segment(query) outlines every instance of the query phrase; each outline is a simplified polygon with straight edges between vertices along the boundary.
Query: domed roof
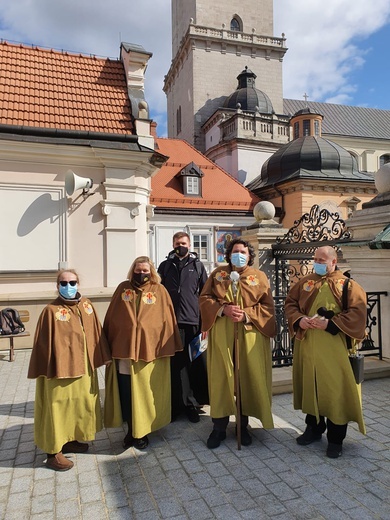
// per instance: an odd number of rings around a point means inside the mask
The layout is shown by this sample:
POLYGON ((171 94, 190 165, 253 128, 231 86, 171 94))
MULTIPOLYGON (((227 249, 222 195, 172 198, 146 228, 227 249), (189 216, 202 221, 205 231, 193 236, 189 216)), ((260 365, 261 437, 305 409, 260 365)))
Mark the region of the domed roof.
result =
POLYGON ((359 172, 355 158, 344 148, 329 140, 314 136, 306 136, 294 140, 281 147, 263 164, 261 174, 246 187, 255 192, 259 189, 297 178, 311 178, 319 180, 352 180, 373 181, 373 177, 367 173, 359 172))
POLYGON ((248 112, 253 112, 257 111, 264 114, 270 114, 274 113, 272 104, 268 96, 263 92, 255 87, 255 83, 256 75, 247 67, 237 76, 238 84, 236 91, 231 94, 224 102, 223 108, 235 109, 240 108, 244 111, 248 112))

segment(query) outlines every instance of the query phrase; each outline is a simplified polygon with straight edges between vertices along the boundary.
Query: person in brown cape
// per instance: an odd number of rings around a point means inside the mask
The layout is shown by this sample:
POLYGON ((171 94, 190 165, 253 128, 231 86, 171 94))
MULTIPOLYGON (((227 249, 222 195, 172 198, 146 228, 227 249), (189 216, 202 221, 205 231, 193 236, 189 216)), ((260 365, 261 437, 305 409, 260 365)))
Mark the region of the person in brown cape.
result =
POLYGON ((241 419, 241 432, 237 432, 243 446, 251 445, 252 439, 248 431, 248 416, 254 416, 262 422, 264 428, 274 428, 271 410, 272 390, 272 366, 270 340, 275 334, 276 328, 274 313, 274 305, 268 281, 264 273, 252 267, 255 256, 253 247, 243 239, 239 238, 229 242, 225 256, 228 266, 221 266, 214 270, 209 277, 200 296, 200 306, 203 331, 209 331, 208 340, 207 359, 210 402, 210 412, 213 422, 213 429, 207 441, 208 448, 213 449, 218 447, 225 438, 230 415, 236 415, 237 410, 234 395, 234 327, 237 326, 238 343, 240 369, 239 376, 241 419), (234 270, 239 274, 236 299, 234 295, 231 274, 234 270))
POLYGON ((142 256, 135 259, 129 271, 127 280, 119 284, 113 296, 105 317, 104 326, 114 362, 106 372, 106 393, 104 411, 105 427, 119 427, 125 421, 128 425, 128 431, 122 444, 126 450, 130 445, 143 450, 148 446, 148 434, 170 423, 171 413, 170 356, 183 349, 170 296, 163 286, 153 264, 148 257, 142 256))
POLYGON ((94 439, 96 433, 102 429, 102 421, 97 373, 96 368, 110 363, 111 357, 106 339, 92 303, 78 292, 79 277, 75 270, 67 269, 58 271, 57 280, 58 297, 42 311, 37 324, 28 373, 28 378, 37 379, 34 412, 34 437, 36 445, 47 454, 46 467, 58 471, 65 471, 73 468, 73 462, 63 455, 66 453, 82 453, 88 450, 88 443, 78 441, 89 441, 94 439))
POLYGON ((344 285, 347 279, 337 268, 337 254, 334 248, 327 246, 317 248, 314 257, 314 271, 293 285, 286 299, 285 308, 291 336, 295 337, 293 361, 293 390, 294 408, 302 410, 306 415, 306 429, 296 440, 299 445, 307 445, 320 440, 326 429, 328 444, 326 453, 329 458, 338 458, 342 453, 342 443, 346 436, 348 421, 356 421, 361 432, 365 433, 361 401, 361 386, 356 384, 353 372, 348 357, 346 335, 360 342, 365 336, 367 310, 365 292, 354 280, 349 281, 347 294, 348 300, 347 308, 343 309, 342 297, 344 285), (332 318, 325 317, 322 308, 335 314, 332 318))

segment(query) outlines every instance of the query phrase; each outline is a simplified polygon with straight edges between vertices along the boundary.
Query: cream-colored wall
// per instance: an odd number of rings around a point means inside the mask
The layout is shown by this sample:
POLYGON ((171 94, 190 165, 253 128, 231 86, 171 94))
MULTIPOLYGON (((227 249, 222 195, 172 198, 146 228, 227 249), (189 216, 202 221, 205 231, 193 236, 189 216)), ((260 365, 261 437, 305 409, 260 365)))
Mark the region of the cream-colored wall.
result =
POLYGON ((326 138, 340 145, 358 157, 358 162, 359 170, 374 173, 380 168, 380 157, 383 155, 390 155, 390 140, 380 139, 353 137, 336 136, 332 135, 325 135, 326 138))
POLYGON ((193 89, 193 55, 190 53, 183 53, 183 59, 178 66, 177 74, 173 76, 173 81, 167 92, 167 104, 168 136, 174 138, 179 138, 192 142, 194 133, 194 112, 193 89), (182 129, 180 133, 177 133, 176 118, 176 113, 179 107, 181 107, 181 119, 182 129), (191 135, 191 141, 187 138, 191 135))
MULTIPOLYGON (((291 184, 290 191, 283 189, 284 193, 284 209, 286 214, 282 222, 283 226, 288 229, 292 227, 295 221, 300 219, 303 214, 308 213, 313 205, 319 205, 321 209, 325 208, 332 212, 336 211, 340 216, 341 219, 346 220, 349 216, 348 206, 345 201, 353 196, 361 200, 357 205, 355 209, 361 209, 363 203, 368 202, 375 196, 375 190, 374 186, 365 193, 363 189, 360 190, 355 187, 348 192, 332 192, 331 187, 324 187, 327 189, 315 190, 308 185, 300 185, 299 188, 296 184, 293 189, 291 184)), ((276 207, 281 207, 282 203, 280 195, 269 199, 276 207)))
POLYGON ((186 33, 191 19, 192 19, 194 24, 206 27, 211 27, 222 28, 222 23, 228 29, 230 29, 230 22, 234 15, 238 15, 241 19, 243 23, 243 32, 251 33, 253 28, 257 34, 266 35, 273 35, 273 0, 218 0, 211 2, 208 0, 172 0, 171 4, 172 8, 172 56, 175 56, 178 50, 182 39, 186 33))
POLYGON ((241 19, 243 23, 242 32, 251 33, 253 28, 257 34, 266 35, 273 35, 273 0, 218 0, 211 2, 208 0, 196 0, 196 15, 195 24, 203 26, 221 28, 223 24, 228 29, 230 29, 230 23, 234 15, 238 15, 241 19))
MULTIPOLYGON (((282 113, 282 63, 277 60, 268 60, 263 56, 254 59, 243 50, 242 56, 227 52, 223 55, 217 45, 210 53, 206 51, 202 41, 194 51, 193 70, 193 109, 195 116, 195 133, 201 135, 201 127, 216 110, 221 107, 226 97, 235 91, 237 87, 237 75, 248 65, 257 76, 255 87, 268 93, 276 113, 282 113), (212 76, 209 71, 213 71, 212 76)), ((191 142, 192 136, 187 134, 184 138, 191 142)))
POLYGON ((6 299, 16 294, 38 294, 52 290, 56 272, 59 267, 73 267, 79 272, 83 286, 95 291, 107 287, 114 287, 125 278, 130 264, 137 255, 148 254, 147 223, 147 212, 150 190, 150 177, 157 169, 148 162, 154 152, 135 152, 124 149, 111 149, 86 146, 43 144, 32 142, 9 141, 2 139, 0 143, 0 208, 2 221, 7 223, 7 239, 0 252, 0 299, 6 299), (87 196, 83 196, 81 188, 70 196, 66 196, 64 180, 68 168, 81 177, 92 177, 94 184, 87 196))

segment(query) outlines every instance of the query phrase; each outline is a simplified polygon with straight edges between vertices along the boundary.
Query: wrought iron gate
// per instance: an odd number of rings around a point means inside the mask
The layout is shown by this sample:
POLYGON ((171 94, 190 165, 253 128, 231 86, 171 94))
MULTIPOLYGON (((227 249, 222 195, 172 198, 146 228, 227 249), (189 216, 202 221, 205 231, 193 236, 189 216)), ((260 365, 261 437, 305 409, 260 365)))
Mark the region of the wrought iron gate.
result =
MULTIPOLYGON (((314 205, 309 212, 303 215, 286 234, 272 245, 272 255, 274 262, 274 269, 269 270, 271 277, 271 285, 274 291, 277 326, 277 334, 273 341, 273 367, 291 366, 293 354, 292 344, 284 311, 284 302, 291 285, 312 271, 312 259, 315 251, 318 247, 328 245, 334 247, 338 254, 338 264, 341 269, 343 264, 342 251, 342 243, 350 241, 351 236, 344 222, 337 213, 332 213, 325 209, 320 209, 319 205, 314 205)), ((383 293, 367 293, 368 301, 367 338, 363 341, 362 348, 366 355, 377 355, 381 358, 380 298, 383 293), (378 325, 375 336, 380 346, 375 345, 373 330, 378 325), (375 314, 379 312, 379 317, 375 314)))

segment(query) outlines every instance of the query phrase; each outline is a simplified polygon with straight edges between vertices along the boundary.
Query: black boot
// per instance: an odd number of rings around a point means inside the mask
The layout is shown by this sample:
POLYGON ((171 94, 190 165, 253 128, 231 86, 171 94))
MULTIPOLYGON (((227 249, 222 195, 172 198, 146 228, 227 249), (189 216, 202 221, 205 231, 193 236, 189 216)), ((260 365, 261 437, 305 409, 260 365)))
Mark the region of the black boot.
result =
POLYGON ((305 446, 317 441, 320 441, 322 437, 322 434, 314 431, 312 427, 312 426, 307 425, 304 433, 296 438, 296 442, 300 445, 305 446))
POLYGON ((342 444, 339 444, 331 443, 329 441, 326 453, 327 457, 332 458, 339 458, 342 454, 342 444))
POLYGON ((226 432, 224 431, 218 431, 213 429, 207 441, 207 447, 210 449, 214 449, 220 446, 221 441, 226 439, 226 432))

